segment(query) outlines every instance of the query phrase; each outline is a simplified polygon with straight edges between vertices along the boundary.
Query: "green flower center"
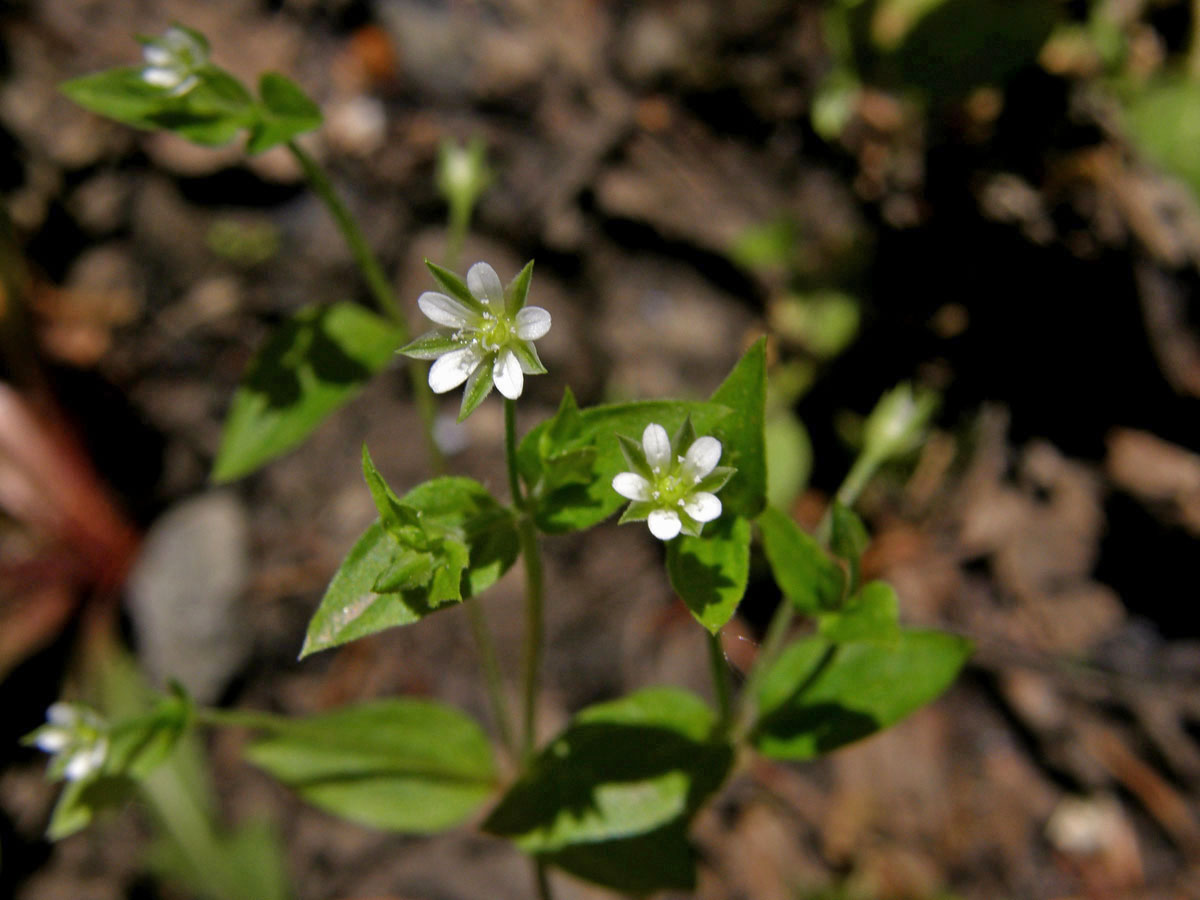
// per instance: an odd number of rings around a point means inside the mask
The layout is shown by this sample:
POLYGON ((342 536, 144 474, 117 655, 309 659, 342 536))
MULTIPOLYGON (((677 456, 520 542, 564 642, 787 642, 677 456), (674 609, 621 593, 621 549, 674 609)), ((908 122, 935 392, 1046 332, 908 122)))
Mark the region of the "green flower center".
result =
POLYGON ((484 349, 488 351, 495 351, 506 345, 512 341, 514 334, 511 324, 504 316, 494 316, 489 313, 485 313, 483 323, 479 330, 479 339, 484 349))
POLYGON ((688 496, 694 486, 681 477, 677 472, 667 472, 656 477, 651 488, 651 496, 654 502, 662 508, 679 506, 688 496))

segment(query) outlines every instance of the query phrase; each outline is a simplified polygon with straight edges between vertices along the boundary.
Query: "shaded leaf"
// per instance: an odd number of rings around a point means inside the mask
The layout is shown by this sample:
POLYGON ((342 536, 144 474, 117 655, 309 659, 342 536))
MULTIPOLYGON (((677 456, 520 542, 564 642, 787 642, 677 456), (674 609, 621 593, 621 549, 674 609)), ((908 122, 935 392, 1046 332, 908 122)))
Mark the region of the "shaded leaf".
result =
POLYGON ((396 325, 350 302, 327 306, 302 309, 274 333, 252 361, 232 401, 211 479, 219 483, 239 478, 297 446, 331 413, 356 396, 367 380, 385 366, 403 339, 396 325))
POLYGON ((571 871, 609 886, 630 889, 622 878, 645 877, 649 882, 680 883, 686 877, 681 857, 683 828, 700 804, 718 788, 732 764, 733 747, 712 737, 716 716, 698 697, 674 688, 654 688, 586 709, 537 757, 526 776, 512 786, 483 825, 485 830, 513 841, 526 852, 544 855, 571 871), (665 846, 668 851, 661 871, 649 870, 642 876, 621 872, 598 857, 597 848, 605 847, 624 854, 626 860, 640 859, 665 846))
POLYGON ((673 587, 699 622, 715 635, 731 618, 745 593, 749 572, 751 528, 748 521, 739 517, 725 516, 705 526, 702 537, 681 536, 667 544, 667 570, 673 587))

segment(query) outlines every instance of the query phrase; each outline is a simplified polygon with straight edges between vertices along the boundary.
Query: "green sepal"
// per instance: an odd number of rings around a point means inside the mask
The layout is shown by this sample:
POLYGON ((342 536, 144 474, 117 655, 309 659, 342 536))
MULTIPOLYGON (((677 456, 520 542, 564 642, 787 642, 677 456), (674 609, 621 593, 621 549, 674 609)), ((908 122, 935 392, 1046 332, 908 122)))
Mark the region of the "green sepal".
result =
POLYGON ((621 452, 631 470, 652 483, 655 477, 646 459, 643 446, 640 442, 621 434, 616 434, 621 452))
POLYGON ((618 524, 623 524, 631 522, 638 522, 645 521, 648 517, 657 507, 654 503, 647 501, 631 501, 618 520, 618 524))
POLYGON ((671 447, 673 456, 684 456, 696 439, 696 433, 689 414, 681 424, 671 439, 671 447))
POLYGON ((479 364, 467 379, 457 421, 461 423, 479 406, 492 390, 493 386, 493 374, 496 361, 496 354, 490 354, 481 360, 479 364))
POLYGON ((399 354, 412 358, 424 360, 434 360, 449 352, 460 349, 464 346, 463 341, 453 337, 453 332, 447 329, 434 329, 419 336, 395 352, 399 354))
POLYGON ((425 258, 425 265, 439 286, 449 295, 458 300, 470 309, 481 315, 486 310, 482 303, 472 295, 465 282, 454 273, 425 258))
POLYGON ((518 274, 512 280, 504 290, 505 302, 505 311, 510 318, 514 317, 526 304, 533 269, 534 261, 530 260, 518 274))
POLYGON ((717 466, 694 487, 693 491, 714 493, 720 490, 736 472, 736 468, 728 466, 717 466))
POLYGON ((546 374, 547 370, 541 361, 532 342, 516 340, 508 345, 522 365, 522 369, 525 374, 546 374))

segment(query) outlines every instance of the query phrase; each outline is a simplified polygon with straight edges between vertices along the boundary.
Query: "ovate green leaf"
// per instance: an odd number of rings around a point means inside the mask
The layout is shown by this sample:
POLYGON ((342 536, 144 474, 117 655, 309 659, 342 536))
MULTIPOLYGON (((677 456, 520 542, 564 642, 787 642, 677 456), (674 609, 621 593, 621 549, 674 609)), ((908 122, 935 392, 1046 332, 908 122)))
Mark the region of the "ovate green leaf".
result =
POLYGON ((724 516, 716 521, 706 525, 701 537, 681 536, 667 544, 667 570, 673 587, 699 622, 715 635, 732 617, 745 592, 749 575, 750 526, 748 521, 740 517, 724 516))
POLYGON ((264 725, 265 734, 249 746, 246 757, 316 806, 341 817, 378 828, 406 832, 428 833, 452 827, 471 815, 486 801, 497 783, 490 745, 479 725, 456 709, 428 701, 404 699, 379 701, 302 719, 280 719, 264 725))
POLYGON ((970 641, 943 632, 904 630, 892 646, 861 642, 838 645, 816 635, 790 646, 767 672, 758 691, 759 718, 750 739, 764 755, 777 759, 800 760, 813 758, 885 729, 932 700, 949 687, 970 653, 970 641))
POLYGON ((333 577, 318 608, 311 619, 301 657, 392 627, 415 623, 447 603, 482 592, 505 572, 517 558, 519 541, 512 513, 495 501, 483 486, 469 478, 447 477, 423 483, 399 499, 401 505, 419 513, 424 534, 433 535, 426 551, 434 556, 432 564, 406 574, 396 571, 407 566, 405 554, 417 552, 404 546, 377 521, 362 534, 333 577), (429 576, 416 587, 402 587, 418 576, 429 576), (398 590, 385 592, 393 581, 398 590))

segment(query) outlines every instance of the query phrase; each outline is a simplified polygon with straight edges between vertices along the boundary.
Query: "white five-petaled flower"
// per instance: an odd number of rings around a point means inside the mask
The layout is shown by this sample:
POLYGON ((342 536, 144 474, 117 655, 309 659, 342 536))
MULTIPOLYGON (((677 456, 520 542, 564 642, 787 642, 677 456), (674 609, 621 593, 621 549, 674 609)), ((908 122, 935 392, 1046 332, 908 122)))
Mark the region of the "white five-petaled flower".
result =
POLYGON ((59 702, 50 706, 47 712, 47 724, 33 732, 27 740, 54 757, 50 764, 51 775, 71 781, 84 780, 100 772, 103 767, 109 748, 106 723, 93 710, 73 704, 59 702))
POLYGON ((469 268, 465 284, 450 272, 427 262, 427 266, 445 292, 427 291, 418 298, 418 306, 425 315, 441 327, 419 337, 398 351, 413 358, 435 360, 427 378, 434 393, 445 393, 466 382, 459 422, 485 399, 493 385, 509 400, 521 396, 525 375, 546 373, 532 342, 548 333, 552 316, 542 307, 525 306, 532 269, 531 261, 505 289, 493 267, 480 261, 469 268))
POLYGON ((198 84, 197 71, 207 63, 208 48, 202 37, 197 33, 177 25, 171 27, 159 38, 144 40, 143 56, 146 63, 141 72, 142 80, 151 85, 168 90, 171 96, 181 96, 198 84))
POLYGON ((670 439, 663 426, 652 422, 645 427, 640 445, 628 438, 618 435, 625 456, 633 471, 621 472, 613 478, 612 487, 618 494, 632 501, 619 521, 646 521, 652 534, 663 541, 671 540, 681 533, 699 537, 703 524, 719 518, 723 506, 715 494, 735 472, 734 468, 718 466, 722 451, 722 443, 712 436, 695 437, 690 420, 686 420, 674 439, 670 439), (686 453, 677 452, 686 444, 686 453))

